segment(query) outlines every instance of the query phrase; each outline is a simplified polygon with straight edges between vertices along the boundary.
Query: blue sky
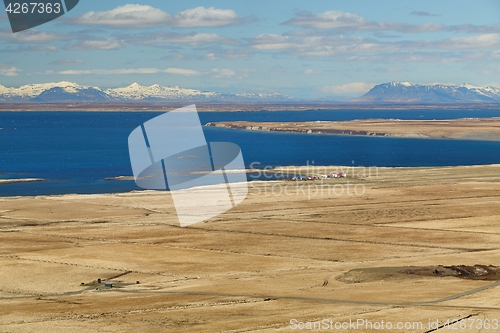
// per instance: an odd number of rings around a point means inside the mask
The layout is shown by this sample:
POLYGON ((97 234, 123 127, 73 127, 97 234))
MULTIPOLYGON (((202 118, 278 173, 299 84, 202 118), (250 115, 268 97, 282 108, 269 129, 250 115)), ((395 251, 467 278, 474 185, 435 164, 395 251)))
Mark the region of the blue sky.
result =
POLYGON ((500 85, 500 1, 377 1, 148 1, 132 2, 111 0, 101 1, 81 0, 78 6, 65 16, 33 29, 13 34, 10 29, 5 12, 0 16, 0 84, 8 86, 59 81, 71 81, 83 85, 94 85, 103 88, 124 86, 137 82, 143 85, 157 84, 232 93, 253 92, 279 92, 306 99, 346 95, 359 96, 376 84, 391 81, 407 81, 420 84, 444 83, 449 84, 500 85))

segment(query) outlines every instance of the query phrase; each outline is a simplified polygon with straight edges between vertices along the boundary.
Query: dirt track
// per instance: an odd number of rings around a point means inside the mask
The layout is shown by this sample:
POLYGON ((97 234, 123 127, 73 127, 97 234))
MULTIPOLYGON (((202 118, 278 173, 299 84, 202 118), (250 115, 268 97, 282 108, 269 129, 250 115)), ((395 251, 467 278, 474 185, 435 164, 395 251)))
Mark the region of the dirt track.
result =
MULTIPOLYGON (((291 331, 290 319, 309 322, 327 319, 337 322, 361 319, 373 321, 412 321, 426 323, 431 319, 444 323, 449 319, 500 319, 500 287, 496 281, 462 279, 456 276, 435 276, 423 274, 393 274, 380 267, 399 268, 474 265, 500 265, 499 192, 500 166, 378 169, 378 173, 367 174, 361 169, 349 169, 347 178, 312 181, 252 182, 248 198, 234 209, 208 221, 185 228, 179 228, 169 193, 147 191, 116 195, 73 195, 23 198, 0 198, 0 332, 250 332, 291 331), (115 283, 113 289, 97 283, 97 278, 115 283), (287 194, 276 195, 287 186, 287 194)), ((417 328, 406 332, 425 332, 430 330, 417 328)))

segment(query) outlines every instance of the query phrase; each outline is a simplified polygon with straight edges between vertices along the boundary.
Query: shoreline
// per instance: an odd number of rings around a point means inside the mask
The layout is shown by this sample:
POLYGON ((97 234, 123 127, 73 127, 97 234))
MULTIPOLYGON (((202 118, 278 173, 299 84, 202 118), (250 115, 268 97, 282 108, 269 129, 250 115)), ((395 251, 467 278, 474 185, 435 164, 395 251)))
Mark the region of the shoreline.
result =
MULTIPOLYGON (((282 177, 286 176, 316 176, 319 178, 313 179, 297 179, 298 183, 316 184, 325 182, 329 183, 342 182, 353 180, 365 180, 374 174, 378 175, 379 172, 404 171, 402 172, 420 171, 441 171, 450 170, 454 172, 461 169, 466 170, 474 168, 479 169, 500 168, 500 164, 478 164, 476 165, 440 166, 398 166, 394 167, 384 166, 352 166, 330 165, 326 166, 318 165, 286 166, 278 166, 268 169, 254 169, 249 173, 254 173, 272 175, 280 175, 282 178, 253 179, 247 181, 248 186, 272 183, 288 182, 292 179, 282 177), (322 179, 321 176, 325 174, 332 174, 335 173, 345 173, 346 177, 336 178, 328 178, 322 179)), ((59 197, 70 196, 80 196, 84 197, 93 196, 132 195, 143 195, 164 193, 169 191, 144 189, 134 189, 129 191, 119 192, 79 193, 42 194, 34 195, 0 195, 0 199, 23 198, 59 197)), ((46 181, 48 179, 34 178, 30 179, 3 183, 6 184, 46 181)), ((118 176, 119 179, 110 179, 116 177, 109 177, 108 181, 133 181, 133 176, 118 176)), ((0 179, 0 186, 3 185, 0 179)))
POLYGON ((31 103, 0 103, 0 112, 165 112, 196 103, 198 111, 203 112, 236 112, 283 111, 340 110, 364 110, 368 111, 383 110, 422 110, 437 109, 460 110, 468 109, 489 110, 500 110, 500 103, 432 103, 428 104, 398 103, 358 103, 354 102, 350 103, 334 102, 297 101, 291 102, 222 102, 200 101, 188 101, 143 102, 129 103, 31 103))
POLYGON ((494 117, 492 118, 466 118, 443 120, 412 120, 390 119, 370 119, 343 121, 291 122, 258 122, 240 121, 218 122, 208 122, 203 126, 224 129, 295 134, 324 135, 353 136, 370 137, 393 138, 434 139, 487 141, 500 141, 500 118, 494 117))

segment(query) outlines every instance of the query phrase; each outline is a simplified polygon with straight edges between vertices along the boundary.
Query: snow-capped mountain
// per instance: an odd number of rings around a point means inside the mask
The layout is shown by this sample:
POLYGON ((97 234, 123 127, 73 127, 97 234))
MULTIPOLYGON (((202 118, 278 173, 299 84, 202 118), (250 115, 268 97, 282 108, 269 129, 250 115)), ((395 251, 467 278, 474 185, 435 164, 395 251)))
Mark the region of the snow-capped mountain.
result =
POLYGON ((114 98, 121 99, 135 100, 154 99, 172 99, 201 98, 215 99, 223 94, 192 89, 181 88, 177 86, 173 87, 166 87, 156 84, 149 86, 142 86, 137 83, 134 83, 129 86, 121 88, 115 88, 104 90, 108 95, 114 98))
POLYGON ((279 93, 243 93, 241 94, 236 94, 237 97, 245 99, 254 100, 264 99, 283 100, 289 100, 293 99, 291 96, 279 93))
MULTIPOLYGON (((0 84, 0 100, 10 99, 21 100, 26 100, 34 98, 47 91, 56 87, 61 89, 61 91, 72 94, 76 93, 80 90, 89 88, 90 87, 81 86, 75 83, 64 81, 60 82, 55 82, 39 84, 31 84, 20 86, 19 88, 11 87, 6 87, 0 84)), ((94 86, 94 89, 100 90, 100 89, 94 86)))
POLYGON ((485 102, 496 103, 500 102, 500 89, 495 87, 479 87, 468 84, 463 84, 459 86, 438 84, 434 85, 424 85, 412 84, 408 82, 391 82, 377 85, 368 92, 357 100, 363 102, 388 103, 452 103, 456 102, 463 103, 472 103, 485 102))
POLYGON ((135 83, 125 87, 102 89, 98 87, 82 86, 71 82, 64 81, 55 83, 33 84, 25 85, 18 88, 12 87, 10 88, 0 85, 0 102, 42 102, 46 103, 69 102, 122 102, 145 101, 176 100, 200 100, 223 101, 247 101, 262 100, 269 101, 290 100, 291 97, 280 93, 260 94, 244 93, 246 94, 234 94, 214 92, 183 88, 177 86, 171 87, 167 87, 156 84, 149 86, 145 86, 135 83))
MULTIPOLYGON (((162 86, 157 84, 146 86, 135 83, 125 87, 102 89, 98 87, 85 86, 66 81, 25 85, 18 87, 6 87, 0 84, 0 103, 32 102, 37 103, 62 103, 66 102, 97 103, 152 101, 227 101, 231 102, 246 101, 253 102, 264 101, 281 102, 295 100, 290 96, 279 93, 245 93, 235 94, 197 90, 175 86, 162 86)), ((353 101, 358 102, 385 103, 500 103, 500 89, 496 87, 480 87, 469 84, 464 84, 459 86, 438 84, 434 85, 420 85, 407 82, 391 82, 374 86, 368 93, 353 101)))
POLYGON ((99 88, 87 87, 72 89, 68 89, 60 87, 54 87, 44 91, 37 96, 31 99, 31 101, 36 102, 52 102, 50 103, 59 102, 71 101, 84 102, 92 101, 95 102, 105 102, 112 101, 111 97, 100 89, 99 88))

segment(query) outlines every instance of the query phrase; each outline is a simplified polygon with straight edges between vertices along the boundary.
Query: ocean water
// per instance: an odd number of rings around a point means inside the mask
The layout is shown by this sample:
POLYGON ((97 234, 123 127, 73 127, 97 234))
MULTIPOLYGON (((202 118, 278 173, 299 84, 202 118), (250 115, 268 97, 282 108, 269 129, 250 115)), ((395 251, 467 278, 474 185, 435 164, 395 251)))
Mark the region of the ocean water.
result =
MULTIPOLYGON (((159 115, 155 112, 0 112, 0 179, 27 178, 44 178, 42 182, 0 184, 0 196, 78 193, 100 193, 123 192, 139 189, 133 181, 109 181, 104 178, 132 175, 127 144, 130 132, 145 121, 159 115)), ((213 128, 204 128, 207 141, 229 141, 240 145, 246 166, 277 166, 314 164, 319 165, 389 166, 439 166, 470 165, 500 163, 500 142, 395 138, 360 137, 251 132, 213 128)), ((377 118, 391 119, 443 119, 500 117, 500 110, 471 110, 368 110, 324 111, 237 112, 200 112, 200 122, 243 120, 256 121, 326 121, 377 118)))

